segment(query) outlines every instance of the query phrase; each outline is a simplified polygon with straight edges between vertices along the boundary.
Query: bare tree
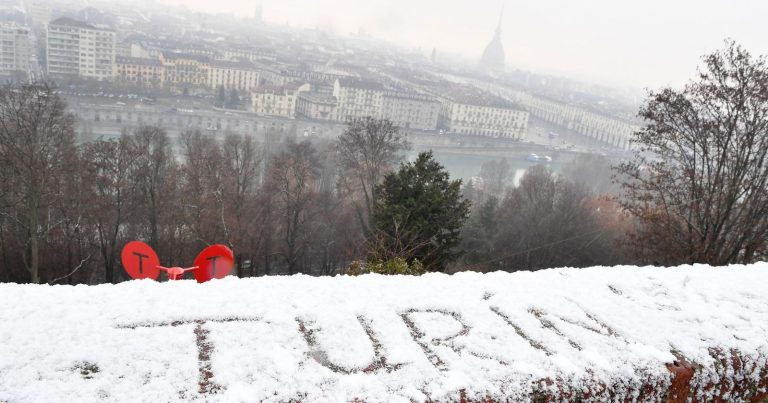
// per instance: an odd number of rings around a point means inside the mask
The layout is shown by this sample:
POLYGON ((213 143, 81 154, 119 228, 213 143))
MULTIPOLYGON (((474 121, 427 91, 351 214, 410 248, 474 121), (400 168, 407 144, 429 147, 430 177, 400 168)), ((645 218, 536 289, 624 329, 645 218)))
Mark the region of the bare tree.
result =
POLYGON ((372 209, 377 200, 376 187, 382 180, 385 173, 393 169, 402 157, 399 153, 410 148, 409 144, 400 133, 398 127, 389 120, 367 117, 349 122, 347 128, 338 140, 339 163, 343 171, 340 177, 340 184, 353 196, 354 206, 361 226, 366 234, 370 232, 373 227, 372 222, 372 209), (356 198, 357 193, 362 196, 362 201, 356 198))
POLYGON ((466 257, 469 268, 477 270, 503 270, 507 271, 534 270, 555 267, 584 267, 599 264, 615 264, 620 257, 614 246, 614 232, 609 226, 603 226, 592 196, 585 187, 568 181, 555 175, 544 166, 539 165, 529 169, 521 179, 519 186, 509 191, 499 205, 492 201, 482 206, 470 223, 466 236, 476 239, 465 239, 464 244, 472 248, 466 257))
POLYGON ((252 261, 267 229, 263 228, 256 229, 259 215, 255 214, 260 208, 255 201, 259 184, 259 171, 263 156, 251 137, 236 135, 228 135, 225 139, 222 148, 222 170, 223 192, 221 196, 221 221, 225 228, 226 242, 236 253, 238 275, 243 277, 246 273, 242 272, 242 263, 246 260, 252 261))
POLYGON ((162 217, 172 215, 171 207, 175 196, 175 182, 171 179, 176 173, 177 168, 172 149, 165 130, 155 126, 142 126, 136 130, 132 138, 137 155, 136 162, 136 178, 139 183, 139 188, 142 198, 142 205, 147 222, 146 230, 150 245, 154 248, 158 248, 160 239, 160 229, 162 217))
POLYGON ((666 88, 651 94, 639 113, 649 124, 635 135, 634 142, 639 148, 633 161, 618 165, 618 172, 628 178, 622 182, 624 191, 623 206, 637 218, 639 225, 632 242, 639 255, 656 264, 705 263, 716 265, 752 262, 766 257, 768 233, 768 70, 765 57, 753 58, 745 49, 728 40, 725 48, 705 57, 696 81, 692 81, 681 90, 666 88))
POLYGON ((497 161, 495 160, 488 161, 482 164, 480 174, 483 179, 486 191, 493 196, 502 197, 512 178, 511 168, 506 158, 503 158, 497 161))
POLYGON ((189 226, 199 247, 220 241, 226 237, 227 225, 223 218, 223 175, 222 170, 224 164, 221 147, 215 139, 202 133, 199 129, 182 132, 180 140, 181 153, 185 159, 180 169, 182 174, 181 208, 183 212, 184 220, 189 226))
POLYGON ((74 120, 71 114, 67 112, 66 102, 56 94, 51 86, 44 82, 31 83, 33 84, 7 85, 0 89, 0 158, 3 168, 3 183, 13 185, 12 190, 6 194, 6 207, 11 206, 20 213, 18 215, 6 208, 2 213, 14 220, 23 230, 24 245, 23 262, 33 283, 41 282, 40 263, 40 236, 51 227, 41 225, 41 215, 53 202, 56 195, 51 193, 51 184, 55 175, 62 170, 67 153, 73 152, 74 134, 74 120))
POLYGON ((275 201, 273 208, 277 216, 282 236, 283 255, 285 258, 289 274, 296 273, 301 259, 306 249, 306 234, 312 211, 312 204, 317 195, 316 184, 318 177, 318 163, 314 149, 309 142, 289 144, 288 149, 276 157, 270 166, 265 189, 271 194, 275 201))
POLYGON ((92 188, 93 198, 89 201, 93 206, 92 219, 94 223, 99 249, 104 266, 104 277, 106 282, 112 283, 116 282, 116 274, 115 267, 120 249, 124 240, 121 235, 121 231, 127 223, 134 219, 137 206, 137 198, 138 184, 134 176, 136 168, 135 162, 138 158, 135 146, 126 133, 119 140, 105 141, 98 141, 83 145, 83 158, 87 161, 83 175, 92 188))

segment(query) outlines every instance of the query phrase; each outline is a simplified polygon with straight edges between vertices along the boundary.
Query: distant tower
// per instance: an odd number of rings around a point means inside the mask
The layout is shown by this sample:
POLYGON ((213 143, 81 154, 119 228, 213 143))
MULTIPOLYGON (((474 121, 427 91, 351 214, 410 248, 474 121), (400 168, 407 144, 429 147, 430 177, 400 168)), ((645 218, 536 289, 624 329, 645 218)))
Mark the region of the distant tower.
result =
POLYGON ((436 63, 436 56, 437 58, 436 52, 436 48, 433 48, 431 55, 431 63, 436 63))
POLYGON ((503 17, 503 7, 502 7, 497 28, 494 36, 490 43, 488 44, 483 53, 479 65, 483 70, 494 73, 499 73, 504 71, 505 57, 503 46, 501 42, 501 38, 503 17))
POLYGON ((256 7, 254 11, 254 19, 258 22, 262 22, 263 20, 263 4, 260 2, 256 7))

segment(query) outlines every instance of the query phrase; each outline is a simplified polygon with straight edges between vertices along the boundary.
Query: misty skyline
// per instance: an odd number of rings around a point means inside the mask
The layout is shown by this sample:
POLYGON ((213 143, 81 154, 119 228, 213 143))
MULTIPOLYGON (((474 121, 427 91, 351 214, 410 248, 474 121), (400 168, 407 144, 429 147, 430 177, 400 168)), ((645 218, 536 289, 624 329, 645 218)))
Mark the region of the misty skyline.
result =
POLYGON ((733 38, 756 55, 768 53, 768 26, 760 21, 768 12, 768 3, 757 0, 732 1, 720 0, 698 0, 623 2, 612 0, 594 0, 575 2, 571 0, 523 1, 478 0, 472 1, 341 0, 254 0, 222 0, 212 3, 206 0, 159 0, 167 4, 185 5, 195 10, 232 13, 239 17, 252 17, 257 4, 262 4, 264 22, 300 28, 317 28, 343 35, 362 32, 411 49, 420 48, 426 56, 435 47, 439 55, 448 53, 459 54, 469 61, 477 60, 493 35, 502 5, 504 9, 502 37, 508 67, 558 75, 600 84, 639 88, 656 88, 663 85, 680 85, 693 76, 701 56, 721 47, 725 38, 733 38))

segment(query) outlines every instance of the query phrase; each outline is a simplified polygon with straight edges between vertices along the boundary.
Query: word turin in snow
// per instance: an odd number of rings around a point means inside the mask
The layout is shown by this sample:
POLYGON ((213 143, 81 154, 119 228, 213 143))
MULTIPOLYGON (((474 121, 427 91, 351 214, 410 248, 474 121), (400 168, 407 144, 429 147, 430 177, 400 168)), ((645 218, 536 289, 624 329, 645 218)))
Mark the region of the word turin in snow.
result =
MULTIPOLYGON (((465 353, 479 358, 492 360, 501 365, 510 365, 502 359, 482 352, 472 351, 454 342, 455 338, 468 335, 472 329, 457 312, 439 309, 410 309, 399 314, 410 333, 411 338, 421 349, 431 364, 440 371, 448 370, 445 360, 441 358, 436 347, 446 347, 458 354, 465 353), (453 334, 437 338, 428 338, 426 332, 413 320, 413 314, 428 313, 443 315, 446 319, 458 322, 460 329, 453 334)), ((356 317, 368 337, 375 355, 367 366, 349 368, 331 361, 328 355, 317 340, 315 323, 296 318, 298 329, 309 347, 308 356, 321 365, 337 374, 346 375, 361 373, 394 372, 408 363, 391 363, 387 358, 383 347, 371 322, 363 314, 356 317)), ((215 347, 209 336, 210 332, 205 325, 210 322, 258 322, 269 323, 259 318, 233 317, 221 319, 200 319, 146 324, 122 325, 117 328, 131 329, 195 324, 194 331, 198 355, 199 382, 199 392, 203 394, 214 392, 222 388, 211 380, 214 376, 211 363, 211 354, 215 347)), ((581 345, 568 337, 551 319, 556 318, 563 322, 578 326, 605 337, 615 338, 626 343, 628 342, 614 330, 591 314, 585 312, 590 323, 553 315, 542 310, 531 308, 528 312, 541 323, 543 328, 566 340, 571 347, 578 350, 582 349, 581 345)), ((547 346, 531 337, 505 313, 497 307, 490 307, 491 311, 503 320, 513 332, 527 341, 532 347, 550 356, 554 353, 547 346)))

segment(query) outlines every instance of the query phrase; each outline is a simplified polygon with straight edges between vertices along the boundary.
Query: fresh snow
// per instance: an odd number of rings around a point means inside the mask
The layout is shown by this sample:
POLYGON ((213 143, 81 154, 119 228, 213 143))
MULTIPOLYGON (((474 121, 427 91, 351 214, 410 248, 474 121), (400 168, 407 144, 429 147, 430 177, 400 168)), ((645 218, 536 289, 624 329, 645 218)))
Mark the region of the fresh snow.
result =
POLYGON ((736 350, 765 363, 768 352, 768 263, 750 266, 657 268, 632 267, 546 270, 537 272, 407 276, 312 277, 302 276, 215 280, 204 284, 188 281, 158 283, 146 280, 95 286, 56 286, 0 284, 0 402, 165 401, 392 401, 457 400, 460 394, 508 400, 527 400, 540 379, 569 379, 576 388, 588 388, 596 382, 618 386, 647 381, 667 388, 672 378, 664 365, 677 359, 673 352, 707 368, 717 368, 711 349, 736 350))

